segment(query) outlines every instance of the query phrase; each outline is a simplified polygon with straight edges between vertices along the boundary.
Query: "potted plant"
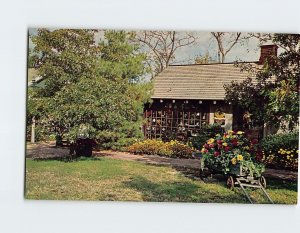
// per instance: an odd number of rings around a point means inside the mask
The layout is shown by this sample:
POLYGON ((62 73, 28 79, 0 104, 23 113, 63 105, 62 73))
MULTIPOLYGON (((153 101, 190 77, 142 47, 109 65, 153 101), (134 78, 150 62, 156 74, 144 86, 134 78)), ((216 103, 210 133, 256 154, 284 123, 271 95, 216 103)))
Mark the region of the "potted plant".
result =
POLYGON ((238 130, 237 132, 229 130, 229 131, 223 134, 218 134, 214 137, 209 139, 204 145, 201 151, 203 155, 203 162, 204 166, 217 171, 221 172, 225 174, 230 174, 238 176, 245 176, 247 175, 255 177, 260 177, 264 169, 264 165, 260 161, 258 156, 255 156, 258 152, 257 146, 249 141, 244 135, 244 132, 238 130))

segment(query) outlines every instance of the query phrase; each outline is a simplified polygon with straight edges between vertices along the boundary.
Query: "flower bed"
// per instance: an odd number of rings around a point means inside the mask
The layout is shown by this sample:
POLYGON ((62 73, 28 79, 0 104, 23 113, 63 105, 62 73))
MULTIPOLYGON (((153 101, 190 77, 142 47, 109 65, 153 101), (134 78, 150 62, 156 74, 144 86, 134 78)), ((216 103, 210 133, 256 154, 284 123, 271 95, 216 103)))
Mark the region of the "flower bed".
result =
POLYGON ((298 147, 298 132, 294 132, 290 133, 284 134, 271 135, 267 137, 262 140, 261 145, 263 152, 263 161, 267 167, 279 169, 296 170, 298 169, 298 156, 299 152, 298 147))
POLYGON ((243 171, 248 174, 252 176, 260 176, 264 169, 264 165, 261 163, 258 149, 257 148, 257 142, 251 143, 248 140, 244 135, 244 132, 240 131, 235 132, 233 131, 228 131, 222 135, 218 133, 214 138, 210 138, 203 147, 201 151, 202 152, 205 166, 221 171, 226 174, 232 171, 241 166, 243 171))
POLYGON ((185 144, 176 140, 173 140, 169 142, 164 142, 160 140, 150 139, 148 139, 143 141, 134 143, 134 144, 128 147, 127 146, 127 151, 136 154, 142 154, 157 155, 169 157, 189 158, 193 158, 192 156, 193 150, 192 148, 185 144))

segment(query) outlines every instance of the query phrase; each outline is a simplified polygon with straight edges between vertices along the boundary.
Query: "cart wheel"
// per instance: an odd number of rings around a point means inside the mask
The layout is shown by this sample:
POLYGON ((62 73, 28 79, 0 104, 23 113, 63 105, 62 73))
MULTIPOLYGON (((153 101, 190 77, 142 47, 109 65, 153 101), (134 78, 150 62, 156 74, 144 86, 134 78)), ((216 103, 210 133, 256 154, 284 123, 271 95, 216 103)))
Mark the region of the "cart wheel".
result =
POLYGON ((261 176, 259 179, 259 182, 265 189, 267 185, 266 180, 264 176, 261 176))
POLYGON ((235 189, 234 188, 234 182, 235 184, 234 179, 232 176, 229 176, 227 179, 227 183, 226 181, 227 187, 231 190, 235 189))

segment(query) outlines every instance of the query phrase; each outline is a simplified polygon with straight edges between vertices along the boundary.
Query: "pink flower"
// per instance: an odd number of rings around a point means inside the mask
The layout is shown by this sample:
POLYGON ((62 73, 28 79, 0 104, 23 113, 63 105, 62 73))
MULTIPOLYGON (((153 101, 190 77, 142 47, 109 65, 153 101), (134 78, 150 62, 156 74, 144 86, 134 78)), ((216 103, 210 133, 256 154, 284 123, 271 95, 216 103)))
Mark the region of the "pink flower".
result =
POLYGON ((226 152, 230 150, 230 147, 228 146, 227 145, 224 149, 226 152))
POLYGON ((219 151, 215 151, 214 154, 215 157, 217 157, 221 154, 220 153, 219 151))

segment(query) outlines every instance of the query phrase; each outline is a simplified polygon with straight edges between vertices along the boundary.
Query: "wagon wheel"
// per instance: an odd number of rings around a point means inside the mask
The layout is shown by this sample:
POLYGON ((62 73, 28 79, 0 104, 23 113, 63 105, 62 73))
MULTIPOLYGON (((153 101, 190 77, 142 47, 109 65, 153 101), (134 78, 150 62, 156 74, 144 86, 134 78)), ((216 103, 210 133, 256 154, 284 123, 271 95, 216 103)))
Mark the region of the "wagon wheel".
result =
POLYGON ((265 189, 267 185, 266 180, 264 176, 261 176, 259 179, 259 182, 265 189))
POLYGON ((235 189, 234 188, 234 183, 235 185, 234 178, 232 176, 228 176, 227 181, 226 183, 228 188, 231 190, 235 189))

